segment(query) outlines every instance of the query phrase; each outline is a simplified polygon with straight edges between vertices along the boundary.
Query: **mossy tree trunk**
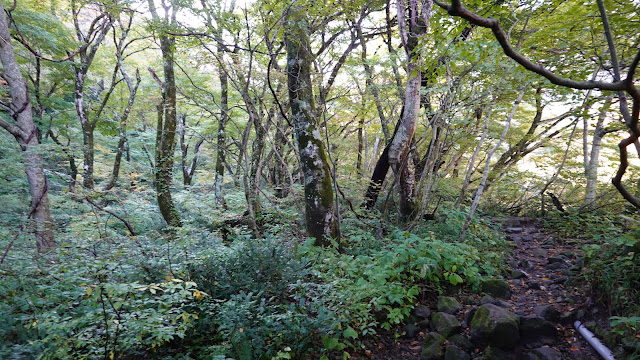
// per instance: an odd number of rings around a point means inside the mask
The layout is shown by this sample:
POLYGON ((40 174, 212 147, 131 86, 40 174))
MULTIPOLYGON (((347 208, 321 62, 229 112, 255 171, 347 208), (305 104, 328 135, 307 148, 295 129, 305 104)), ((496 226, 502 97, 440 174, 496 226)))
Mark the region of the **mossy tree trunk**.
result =
POLYGON ((8 84, 11 100, 9 115, 11 116, 11 120, 5 120, 5 116, 0 117, 0 126, 13 135, 22 149, 24 154, 25 168, 31 196, 31 208, 28 217, 35 220, 35 233, 38 251, 49 250, 55 246, 47 189, 47 183, 42 163, 42 157, 38 150, 39 144, 36 127, 32 115, 32 107, 29 97, 27 85, 21 73, 13 48, 3 5, 0 2, 0 60, 3 67, 2 75, 8 84))
MULTIPOLYGON (((162 53, 164 78, 163 87, 162 108, 159 108, 156 145, 155 181, 158 204, 162 215, 169 226, 182 226, 178 212, 172 199, 170 189, 172 182, 175 146, 175 139, 177 120, 176 87, 175 80, 173 50, 175 39, 167 34, 165 29, 160 29, 159 36, 160 48, 162 53)), ((170 13, 164 20, 162 25, 166 27, 175 23, 176 19, 176 9, 174 4, 165 8, 170 13)), ((153 0, 149 0, 149 7, 154 21, 160 21, 153 0)))
POLYGON ((334 196, 326 150, 321 138, 313 97, 311 78, 312 54, 309 37, 310 30, 304 9, 294 6, 288 11, 285 28, 285 41, 287 49, 287 65, 288 87, 292 118, 295 129, 297 140, 305 193, 306 223, 308 235, 316 240, 315 245, 328 245, 327 238, 335 236, 336 232, 336 218, 334 212, 334 196))

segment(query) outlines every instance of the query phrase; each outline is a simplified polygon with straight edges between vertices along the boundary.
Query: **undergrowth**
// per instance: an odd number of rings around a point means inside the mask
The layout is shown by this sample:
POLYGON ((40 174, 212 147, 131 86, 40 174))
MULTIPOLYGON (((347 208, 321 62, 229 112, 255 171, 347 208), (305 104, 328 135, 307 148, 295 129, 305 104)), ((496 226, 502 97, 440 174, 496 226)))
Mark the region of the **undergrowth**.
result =
MULTIPOLYGON (((313 247, 311 240, 301 241, 287 231, 296 220, 293 209, 263 214, 271 231, 261 239, 253 238, 244 226, 229 232, 227 242, 217 235, 219 224, 209 230, 201 223, 213 220, 201 203, 186 210, 199 213, 181 229, 154 230, 153 221, 136 223, 136 229, 143 228, 142 235, 130 236, 119 222, 105 223, 99 215, 80 203, 66 214, 75 225, 59 238, 59 248, 43 256, 26 245, 29 240, 23 235, 3 228, 0 247, 11 250, 0 266, 0 359, 37 358, 46 359, 81 358, 261 359, 344 358, 359 350, 382 329, 393 329, 403 322, 423 293, 439 294, 451 286, 477 287, 484 277, 500 272, 505 248, 500 239, 486 224, 474 220, 466 242, 458 242, 455 235, 465 214, 446 209, 441 220, 424 224, 410 232, 387 227, 385 236, 379 237, 376 216, 345 217, 341 242, 326 248, 313 247)), ((117 202, 113 206, 126 206, 129 213, 144 220, 145 203, 117 202)))

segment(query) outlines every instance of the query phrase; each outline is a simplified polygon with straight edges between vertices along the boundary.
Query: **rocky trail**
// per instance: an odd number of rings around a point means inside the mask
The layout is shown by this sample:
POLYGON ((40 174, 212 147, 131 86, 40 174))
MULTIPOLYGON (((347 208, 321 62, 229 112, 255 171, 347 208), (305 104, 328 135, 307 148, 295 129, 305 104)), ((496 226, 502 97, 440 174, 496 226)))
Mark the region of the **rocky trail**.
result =
POLYGON ((371 359, 434 360, 442 359, 451 360, 481 359, 490 360, 557 360, 564 359, 583 360, 601 358, 577 332, 573 324, 575 320, 580 320, 592 331, 599 326, 606 326, 608 317, 605 309, 594 305, 588 295, 588 287, 579 276, 583 263, 578 245, 542 232, 534 220, 526 218, 502 218, 501 226, 509 240, 513 242, 513 250, 509 265, 511 272, 504 280, 488 280, 482 286, 482 294, 459 293, 450 297, 442 296, 431 303, 416 306, 408 322, 402 330, 403 335, 396 339, 392 334, 370 345, 362 357, 371 359))

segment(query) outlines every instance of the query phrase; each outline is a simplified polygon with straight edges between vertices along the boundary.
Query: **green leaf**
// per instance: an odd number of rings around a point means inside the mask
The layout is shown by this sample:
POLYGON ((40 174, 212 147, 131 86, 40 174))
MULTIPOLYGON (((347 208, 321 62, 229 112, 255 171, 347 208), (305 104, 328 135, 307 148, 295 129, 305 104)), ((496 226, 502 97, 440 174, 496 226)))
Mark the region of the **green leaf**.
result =
POLYGON ((358 337, 358 335, 356 331, 351 327, 349 326, 343 333, 343 334, 345 338, 350 338, 348 337, 354 338, 354 339, 358 337))

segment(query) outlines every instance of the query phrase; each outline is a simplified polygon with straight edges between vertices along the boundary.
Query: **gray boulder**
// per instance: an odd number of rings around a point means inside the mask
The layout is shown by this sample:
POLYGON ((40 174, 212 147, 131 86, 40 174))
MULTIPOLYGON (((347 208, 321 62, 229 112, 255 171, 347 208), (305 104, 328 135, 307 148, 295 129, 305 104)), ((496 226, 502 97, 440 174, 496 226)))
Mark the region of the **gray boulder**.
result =
POLYGON ((438 311, 450 314, 454 314, 461 310, 462 306, 455 298, 451 297, 443 296, 438 296, 437 307, 438 311))
POLYGON ((498 279, 488 279, 483 282, 482 287, 482 291, 492 296, 507 300, 511 298, 511 291, 509 285, 509 283, 504 280, 498 279))
POLYGON ((505 309, 492 304, 483 304, 475 313, 471 321, 470 334, 472 342, 479 344, 488 344, 503 348, 509 348, 515 346, 518 342, 520 338, 519 323, 519 319, 517 315, 505 309))
POLYGON ((446 341, 444 337, 439 334, 435 332, 431 332, 426 335, 422 356, 428 360, 441 360, 444 356, 444 345, 446 341))
POLYGON ((461 324, 459 320, 453 315, 441 312, 432 313, 431 320, 431 325, 432 329, 440 334, 445 337, 447 337, 456 333, 460 332, 461 328, 461 324))
POLYGON ((520 317, 520 336, 521 338, 520 343, 529 348, 539 348, 545 345, 551 345, 555 343, 558 333, 558 332, 554 324, 541 317, 532 317, 520 317))

